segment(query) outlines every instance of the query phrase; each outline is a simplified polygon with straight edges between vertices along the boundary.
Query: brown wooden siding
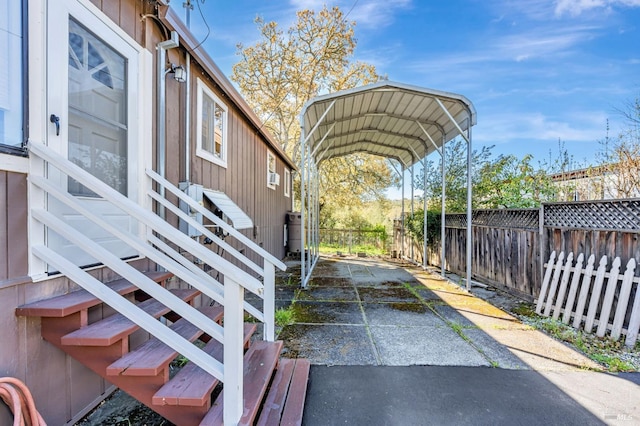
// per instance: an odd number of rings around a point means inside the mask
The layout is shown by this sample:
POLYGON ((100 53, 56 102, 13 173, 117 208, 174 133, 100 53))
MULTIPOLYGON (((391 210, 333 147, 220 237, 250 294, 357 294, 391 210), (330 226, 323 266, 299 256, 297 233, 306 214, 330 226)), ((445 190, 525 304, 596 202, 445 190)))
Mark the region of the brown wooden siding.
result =
MULTIPOLYGON (((275 151, 271 151, 276 157, 276 170, 281 176, 281 184, 274 189, 267 188, 267 145, 254 128, 248 125, 239 109, 233 105, 216 84, 204 74, 197 64, 191 64, 191 129, 190 150, 192 154, 190 160, 190 182, 201 184, 205 187, 224 192, 253 219, 256 230, 245 230, 245 234, 277 257, 284 257, 283 229, 286 211, 290 205, 290 198, 284 197, 284 161, 275 151), (221 167, 195 155, 197 144, 196 137, 197 91, 196 78, 202 79, 207 85, 228 108, 227 127, 227 167, 221 167)), ((167 170, 174 170, 170 178, 174 182, 184 176, 184 164, 176 164, 181 155, 168 156, 167 170)), ((179 126, 172 126, 168 140, 179 140, 184 137, 184 133, 179 134, 179 126)))
POLYGON ((1 202, 0 213, 0 252, 7 254, 0 257, 0 287, 27 280, 28 269, 27 222, 27 183, 26 174, 0 171, 0 198, 1 202))

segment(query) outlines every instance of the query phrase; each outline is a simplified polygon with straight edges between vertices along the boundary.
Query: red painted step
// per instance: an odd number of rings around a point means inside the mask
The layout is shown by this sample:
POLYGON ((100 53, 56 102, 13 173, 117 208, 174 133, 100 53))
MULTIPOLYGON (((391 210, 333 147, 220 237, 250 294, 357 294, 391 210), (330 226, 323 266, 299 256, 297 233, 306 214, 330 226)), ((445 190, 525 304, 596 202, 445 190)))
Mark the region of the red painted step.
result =
MULTIPOLYGON (((119 313, 65 335, 61 339, 61 344, 69 346, 109 346, 136 331, 140 327, 119 313)), ((152 316, 156 318, 168 313, 170 309, 154 299, 149 299, 136 305, 152 316)), ((190 302, 201 293, 197 290, 187 289, 172 289, 171 292, 185 301, 190 302)))
MULTIPOLYGON (((128 353, 117 361, 107 367, 106 372, 108 376, 122 375, 131 376, 154 376, 168 366, 177 355, 176 351, 154 337, 135 350, 128 353)), ((170 325, 171 329, 184 338, 192 342, 199 338, 203 333, 200 329, 185 319, 179 319, 178 321, 170 325)), ((222 318, 223 314, 223 308, 219 306, 215 307, 206 306, 198 309, 204 314, 215 322, 219 322, 222 318)))
MULTIPOLYGON (((252 425, 255 419, 274 370, 276 367, 281 350, 283 345, 283 341, 271 342, 260 341, 253 343, 245 355, 244 370, 244 412, 239 424, 244 425, 252 425)), ((212 408, 204 418, 200 424, 202 426, 218 426, 223 424, 223 402, 224 388, 214 403, 212 408)))
MULTIPOLYGON (((102 301, 86 290, 77 290, 66 294, 43 300, 23 305, 17 308, 15 312, 17 316, 63 317, 99 305, 102 301)), ((121 295, 129 294, 138 289, 135 285, 125 279, 118 279, 104 284, 121 295)), ((152 280, 158 283, 162 283, 174 275, 169 272, 146 272, 145 275, 152 280)))
MULTIPOLYGON (((210 403, 211 393, 217 384, 218 380, 193 363, 188 363, 168 382, 156 392, 152 399, 153 405, 173 405, 201 407, 204 406, 208 407, 210 403)), ((220 362, 223 358, 223 345, 219 342, 213 339, 202 349, 220 362)), ((257 328, 256 324, 250 323, 244 325, 244 341, 246 347, 252 335, 257 328)))
POLYGON ((267 426, 279 424, 282 413, 283 412, 289 388, 295 365, 295 360, 291 359, 281 359, 271 384, 269 392, 263 406, 257 425, 267 426))
POLYGON ((310 368, 310 362, 306 359, 298 359, 296 362, 285 405, 284 411, 280 423, 281 426, 300 426, 302 422, 302 418, 303 414, 310 368))

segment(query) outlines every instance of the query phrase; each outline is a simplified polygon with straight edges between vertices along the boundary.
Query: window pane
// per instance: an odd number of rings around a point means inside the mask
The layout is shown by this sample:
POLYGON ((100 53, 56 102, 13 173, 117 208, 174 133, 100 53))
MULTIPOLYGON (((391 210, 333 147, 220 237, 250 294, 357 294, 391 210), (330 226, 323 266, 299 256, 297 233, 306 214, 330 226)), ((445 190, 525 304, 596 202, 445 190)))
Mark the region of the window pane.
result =
POLYGON ((223 130, 224 110, 220 106, 216 104, 215 107, 215 140, 214 155, 222 158, 223 154, 222 152, 223 146, 223 142, 224 128, 223 130))
POLYGON ((0 74, 0 144, 16 147, 20 147, 23 141, 23 104, 22 81, 23 75, 22 52, 21 0, 9 0, 0 2, 0 61, 5 69, 0 74))
POLYGON ((212 153, 214 152, 213 147, 213 122, 214 101, 207 95, 203 93, 202 118, 202 149, 208 152, 212 153))
MULTIPOLYGON (((69 20, 69 123, 68 127, 69 135, 68 156, 70 160, 124 195, 127 195, 127 110, 126 106, 127 94, 126 72, 127 66, 125 58, 74 20, 69 20)), ((95 197, 94 193, 79 182, 69 177, 69 192, 76 195, 95 197)))
POLYGON ((210 153, 219 158, 224 159, 224 118, 225 113, 224 109, 205 93, 202 93, 202 138, 201 145, 202 149, 210 153))

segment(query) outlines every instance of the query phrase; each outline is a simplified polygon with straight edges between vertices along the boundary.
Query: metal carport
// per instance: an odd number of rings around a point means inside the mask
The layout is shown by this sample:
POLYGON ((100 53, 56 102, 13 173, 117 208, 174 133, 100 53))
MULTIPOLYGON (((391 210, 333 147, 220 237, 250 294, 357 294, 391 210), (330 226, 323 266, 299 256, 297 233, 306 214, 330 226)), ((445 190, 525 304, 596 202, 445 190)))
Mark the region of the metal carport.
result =
MULTIPOLYGON (((472 144, 471 129, 476 123, 476 113, 473 105, 465 96, 384 80, 372 84, 317 97, 305 104, 300 116, 301 128, 301 209, 302 217, 301 266, 302 286, 306 287, 314 267, 319 257, 319 218, 318 201, 319 197, 318 170, 323 160, 359 152, 364 152, 396 160, 400 164, 402 171, 404 199, 404 171, 423 160, 426 174, 426 157, 436 150, 443 158, 443 177, 446 169, 444 145, 457 136, 463 137, 467 143, 467 201, 466 280, 468 289, 471 281, 471 250, 472 246, 471 229, 471 160, 472 144)), ((445 190, 443 178, 442 201, 442 274, 445 266, 444 210, 445 190)), ((426 217, 426 195, 424 209, 426 217)))

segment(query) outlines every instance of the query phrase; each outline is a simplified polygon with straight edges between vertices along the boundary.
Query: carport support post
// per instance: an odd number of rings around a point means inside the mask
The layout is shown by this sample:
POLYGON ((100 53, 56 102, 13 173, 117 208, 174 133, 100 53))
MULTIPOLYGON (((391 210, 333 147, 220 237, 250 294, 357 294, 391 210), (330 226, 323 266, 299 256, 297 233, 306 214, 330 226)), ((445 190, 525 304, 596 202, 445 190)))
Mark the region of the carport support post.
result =
POLYGON ((305 211, 305 200, 306 194, 305 187, 306 183, 305 174, 307 169, 306 164, 306 151, 304 133, 304 126, 301 124, 301 149, 300 147, 301 163, 300 177, 301 183, 301 192, 300 196, 301 200, 301 214, 302 218, 301 223, 302 228, 301 231, 301 285, 304 289, 306 283, 305 252, 305 246, 306 242, 305 235, 305 222, 306 218, 305 211))
POLYGON ((468 147, 467 154, 467 218, 466 255, 466 278, 467 276, 466 286, 467 290, 471 290, 472 260, 471 256, 472 252, 472 150, 471 129, 471 125, 469 125, 467 143, 468 147))
MULTIPOLYGON (((412 165, 411 168, 411 206, 410 204, 411 212, 411 219, 414 220, 414 166, 416 165, 412 165)), ((414 247, 414 237, 412 234, 411 240, 410 253, 412 262, 415 262, 414 247)))
POLYGON ((427 222, 428 215, 427 214, 427 199, 426 195, 427 185, 427 160, 426 155, 423 159, 423 222, 423 268, 426 269, 427 265, 427 233, 428 229, 427 222))
POLYGON ((445 279, 445 254, 446 250, 445 249, 446 242, 445 238, 446 234, 446 213, 445 209, 446 191, 446 160, 445 138, 444 134, 442 139, 441 162, 442 183, 441 204, 441 276, 445 279))
POLYGON ((400 171, 402 171, 401 176, 401 186, 402 184, 401 195, 402 204, 401 211, 402 227, 401 236, 401 249, 400 258, 404 260, 405 238, 405 187, 404 189, 405 183, 405 168, 403 164, 400 171))

